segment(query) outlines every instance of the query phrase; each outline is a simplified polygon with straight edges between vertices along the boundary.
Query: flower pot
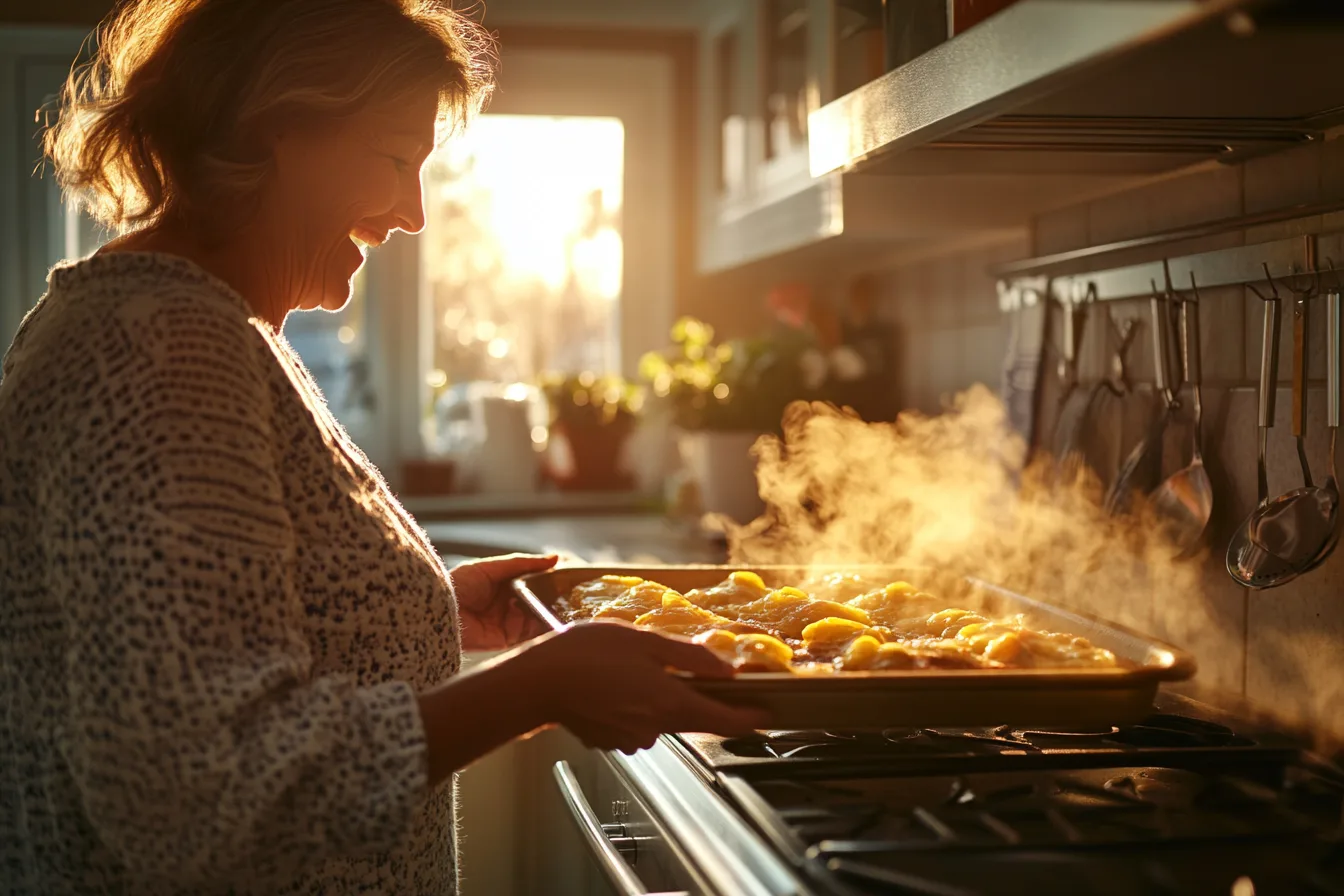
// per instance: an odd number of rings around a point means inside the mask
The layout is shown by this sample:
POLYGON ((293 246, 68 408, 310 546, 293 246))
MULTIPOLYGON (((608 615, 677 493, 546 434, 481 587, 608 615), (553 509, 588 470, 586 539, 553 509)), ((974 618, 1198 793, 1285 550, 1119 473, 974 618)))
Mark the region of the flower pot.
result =
POLYGON ((432 458, 408 459, 404 462, 402 471, 403 479, 401 494, 407 497, 438 496, 450 494, 454 491, 456 466, 452 460, 432 458))
POLYGON ((551 426, 552 447, 546 473, 561 491, 624 491, 634 488, 634 477, 624 467, 624 447, 634 428, 633 417, 619 416, 610 422, 562 417, 551 426))
POLYGON ((747 523, 761 515, 766 508, 759 496, 756 475, 756 461, 750 450, 761 434, 754 432, 711 431, 687 431, 680 434, 678 441, 683 462, 698 486, 702 508, 707 513, 723 514, 739 523, 747 523))

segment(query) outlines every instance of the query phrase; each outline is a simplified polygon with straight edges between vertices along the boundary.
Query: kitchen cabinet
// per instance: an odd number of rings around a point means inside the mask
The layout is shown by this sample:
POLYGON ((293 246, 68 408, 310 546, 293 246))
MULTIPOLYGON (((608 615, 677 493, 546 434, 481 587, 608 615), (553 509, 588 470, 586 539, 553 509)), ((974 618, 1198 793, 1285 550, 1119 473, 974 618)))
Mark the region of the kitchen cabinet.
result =
POLYGON ((1091 174, 1045 174, 1031 180, 990 170, 962 172, 955 179, 942 176, 867 177, 840 166, 816 172, 817 142, 828 138, 814 130, 820 111, 883 77, 885 41, 880 0, 715 0, 705 3, 700 39, 699 268, 704 274, 766 263, 784 277, 793 265, 812 272, 836 263, 861 265, 921 243, 965 239, 976 234, 1025 228, 1030 215, 1070 197, 1116 184, 1116 177, 1091 174))
POLYGON ((837 95, 837 84, 861 83, 881 73, 880 1, 876 0, 718 0, 706 3, 700 48, 699 266, 704 273, 727 269, 835 237, 845 230, 841 177, 812 178, 808 168, 807 120, 812 112, 837 95))
POLYGON ((1159 174, 1207 161, 1231 162, 1321 139, 1325 130, 1340 123, 1344 89, 1332 66, 1344 44, 1344 6, 1312 0, 1223 0, 1207 3, 1173 0, 1061 3, 1056 0, 1018 0, 1012 3, 954 3, 968 27, 871 81, 812 112, 810 170, 817 175, 838 171, 911 176, 993 171, 1032 177, 1063 172, 1118 176, 1159 174))

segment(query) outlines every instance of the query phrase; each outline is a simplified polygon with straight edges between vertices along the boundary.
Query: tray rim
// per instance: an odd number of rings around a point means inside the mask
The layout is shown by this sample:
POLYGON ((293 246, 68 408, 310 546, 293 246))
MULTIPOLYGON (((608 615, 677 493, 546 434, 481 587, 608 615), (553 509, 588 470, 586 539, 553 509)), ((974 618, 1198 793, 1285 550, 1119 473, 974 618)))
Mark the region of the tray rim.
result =
MULTIPOLYGON (((907 670, 843 672, 832 675, 746 672, 727 680, 699 679, 697 687, 727 686, 757 690, 772 690, 785 685, 792 691, 824 691, 839 688, 921 689, 941 684, 1010 689, 1030 684, 1033 688, 1090 689, 1111 689, 1193 679, 1199 667, 1193 655, 1175 646, 1099 616, 1065 608, 1024 595, 974 576, 951 573, 974 587, 995 593, 1009 600, 1046 609, 1053 614, 1091 624, 1147 644, 1150 652, 1165 656, 1167 661, 1128 668, 1083 669, 907 670)), ((522 576, 513 581, 514 592, 525 605, 555 631, 580 623, 563 623, 532 588, 530 583, 547 579, 559 573, 586 571, 594 578, 606 575, 638 575, 661 571, 746 571, 797 570, 807 565, 761 564, 607 564, 599 565, 571 565, 522 576)), ((850 571, 905 568, 898 565, 848 564, 841 566, 819 565, 811 568, 850 571)))

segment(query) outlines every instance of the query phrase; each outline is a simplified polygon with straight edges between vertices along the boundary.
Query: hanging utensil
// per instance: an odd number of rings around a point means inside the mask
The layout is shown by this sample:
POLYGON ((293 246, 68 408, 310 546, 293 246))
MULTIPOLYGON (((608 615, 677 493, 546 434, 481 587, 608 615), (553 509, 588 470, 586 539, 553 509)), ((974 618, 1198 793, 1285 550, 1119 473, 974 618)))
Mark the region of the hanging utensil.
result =
POLYGON ((1060 469, 1065 471, 1076 465, 1075 448, 1080 430, 1084 424, 1091 399, 1081 405, 1070 405, 1070 401, 1079 384, 1078 359, 1087 319, 1086 309, 1082 303, 1074 300, 1061 301, 1062 319, 1062 333, 1061 358, 1057 367, 1060 391, 1056 409, 1056 418, 1050 446, 1058 460, 1060 469))
POLYGON ((1163 439, 1170 418, 1179 405, 1175 393, 1171 387, 1166 331, 1168 296, 1158 290, 1154 281, 1151 303, 1155 385, 1162 402, 1162 408, 1145 435, 1125 459, 1106 497, 1105 506, 1108 513, 1115 515, 1128 510, 1134 492, 1147 493, 1156 485, 1160 474, 1163 439))
POLYGON ((1339 482, 1336 465, 1337 438, 1339 426, 1341 395, 1341 289, 1337 286, 1327 294, 1327 422, 1330 434, 1329 443, 1329 475, 1323 488, 1333 505, 1332 532, 1311 567, 1321 565, 1333 552, 1339 543, 1344 516, 1339 512, 1340 498, 1339 482))
POLYGON ((1183 299, 1180 304, 1180 329, 1182 368, 1185 381, 1191 386, 1193 435, 1190 464, 1167 479, 1149 498, 1160 516, 1165 533, 1179 555, 1189 554, 1200 541, 1211 517, 1213 505, 1213 490, 1202 456, 1202 403, 1198 291, 1191 275, 1192 296, 1183 299))
MULTIPOLYGON (((1277 353, 1267 348, 1262 354, 1260 457, 1259 469, 1261 502, 1234 536, 1228 551, 1228 569, 1235 579, 1254 589, 1266 589, 1286 584, 1316 565, 1317 559, 1333 535, 1339 495, 1311 485, 1311 474, 1304 447, 1307 326, 1307 293, 1298 295, 1294 308, 1294 371, 1292 381, 1293 425, 1304 482, 1303 486, 1269 500, 1265 457, 1268 428, 1273 425, 1273 390, 1276 384, 1277 353), (1266 372, 1266 354, 1273 370, 1266 372)), ((1278 331, 1278 297, 1276 292, 1266 303, 1266 338, 1273 336, 1276 346, 1278 331)))
POLYGON ((1252 290, 1263 301, 1262 348, 1258 400, 1257 506, 1234 534, 1228 548, 1226 562, 1227 571, 1239 583, 1253 588, 1264 587, 1264 583, 1272 583, 1291 573, 1287 564, 1262 549, 1252 538, 1252 529, 1259 513, 1268 503, 1267 454, 1268 430, 1274 426, 1277 379, 1279 335, 1279 299, 1276 288, 1266 272, 1272 292, 1267 297, 1251 286, 1252 290))

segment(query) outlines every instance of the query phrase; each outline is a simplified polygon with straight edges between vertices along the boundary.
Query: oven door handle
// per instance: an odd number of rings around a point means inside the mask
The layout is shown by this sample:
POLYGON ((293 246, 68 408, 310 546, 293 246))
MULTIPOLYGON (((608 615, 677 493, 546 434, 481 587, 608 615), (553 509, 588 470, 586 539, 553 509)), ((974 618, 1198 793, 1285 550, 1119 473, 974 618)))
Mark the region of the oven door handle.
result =
POLYGON ((646 889, 604 830, 596 814, 588 802, 568 762, 558 761, 553 769, 558 788, 585 841, 597 859, 608 880, 621 896, 690 896, 684 892, 652 894, 646 889))

